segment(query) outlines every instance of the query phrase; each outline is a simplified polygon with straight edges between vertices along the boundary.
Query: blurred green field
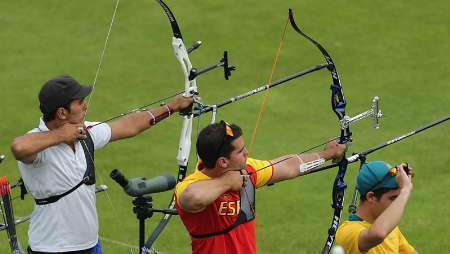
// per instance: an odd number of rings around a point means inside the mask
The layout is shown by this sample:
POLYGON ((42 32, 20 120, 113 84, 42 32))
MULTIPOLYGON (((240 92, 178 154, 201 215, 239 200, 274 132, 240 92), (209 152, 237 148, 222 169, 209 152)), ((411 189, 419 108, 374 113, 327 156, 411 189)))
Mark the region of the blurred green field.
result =
MULTIPOLYGON (((450 5, 445 0, 379 1, 290 1, 188 1, 166 1, 176 16, 187 45, 201 39, 204 45, 190 56, 195 67, 202 67, 216 62, 225 50, 229 50, 230 62, 239 68, 227 82, 219 70, 198 78, 199 93, 204 101, 211 104, 260 86, 267 78, 289 8, 293 8, 299 25, 324 45, 333 57, 342 80, 347 101, 347 113, 352 116, 368 109, 372 96, 378 95, 385 115, 380 130, 373 130, 368 120, 352 126, 354 141, 350 151, 361 151, 450 113, 450 15, 450 5)), ((37 94, 41 85, 51 77, 68 73, 85 83, 93 82, 115 1, 0 0, 0 86, 2 91, 0 137, 0 153, 8 157, 0 166, 0 175, 6 175, 12 182, 19 177, 16 163, 9 150, 11 140, 37 125, 39 116, 37 94)), ((89 106, 89 120, 101 120, 183 89, 183 77, 170 45, 172 33, 165 15, 156 1, 121 0, 99 78, 89 106)), ((109 185, 108 193, 98 194, 100 229, 104 253, 138 253, 137 249, 118 244, 138 245, 138 221, 132 212, 131 199, 108 176, 112 169, 119 168, 129 177, 145 176, 152 177, 165 172, 177 174, 176 155, 182 118, 175 116, 136 138, 113 143, 96 154, 98 182, 109 185)), ((450 127, 448 122, 374 154, 368 159, 394 162, 407 161, 416 169, 414 191, 401 224, 402 231, 420 253, 450 253, 450 202, 448 198, 450 182, 450 127)), ((331 190, 336 168, 259 190, 257 197, 257 237, 259 253, 319 253, 325 241, 331 220, 331 190)), ((330 77, 328 71, 321 71, 292 81, 271 91, 252 154, 255 158, 270 159, 284 154, 296 152, 338 134, 337 118, 330 108, 330 77)), ((318 50, 289 27, 274 80, 325 61, 318 50)), ((244 130, 248 143, 263 96, 259 94, 219 110, 219 118, 239 124, 244 130)), ((163 253, 190 253, 190 239, 179 218, 173 218, 154 246, 163 253)), ((14 199, 14 211, 18 217, 32 212, 33 200, 28 197, 23 201, 14 199)), ((346 178, 348 185, 346 208, 349 202, 358 166, 350 165, 346 178)), ((155 207, 165 207, 170 199, 170 193, 153 195, 155 207)), ((9 253, 6 233, 0 231, 0 253, 9 253)), ((19 238, 26 244, 28 222, 18 226, 19 238)), ((196 121, 194 134, 210 121, 208 114, 196 121)), ((152 231, 160 217, 156 215, 147 221, 147 235, 152 231)), ((15 189, 13 197, 20 195, 15 189)))

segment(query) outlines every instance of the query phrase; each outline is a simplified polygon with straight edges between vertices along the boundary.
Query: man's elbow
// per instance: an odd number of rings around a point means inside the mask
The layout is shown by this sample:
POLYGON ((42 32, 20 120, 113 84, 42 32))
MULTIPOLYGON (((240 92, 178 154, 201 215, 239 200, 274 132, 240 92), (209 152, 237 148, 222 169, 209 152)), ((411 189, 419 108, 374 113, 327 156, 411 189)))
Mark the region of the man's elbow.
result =
POLYGON ((184 210, 188 212, 197 212, 205 207, 204 201, 202 197, 201 193, 189 189, 188 187, 182 194, 180 198, 180 205, 183 209, 184 210))
POLYGON ((30 152, 26 145, 24 145, 22 141, 18 140, 18 138, 15 138, 12 142, 10 148, 11 151, 17 161, 20 161, 27 164, 31 163, 35 160, 36 154, 32 154, 31 150, 30 152))
POLYGON ((376 229, 375 230, 371 230, 370 235, 371 244, 374 246, 375 246, 382 243, 389 233, 390 232, 385 232, 384 230, 376 229))
POLYGON ((371 228, 368 230, 364 230, 360 233, 359 238, 359 244, 358 244, 360 252, 367 252, 374 247, 382 243, 387 235, 384 231, 376 228, 371 228))
POLYGON ((25 153, 26 153, 26 150, 23 144, 16 139, 18 138, 15 138, 12 142, 10 148, 12 153, 16 159, 17 160, 19 160, 23 158, 25 153))

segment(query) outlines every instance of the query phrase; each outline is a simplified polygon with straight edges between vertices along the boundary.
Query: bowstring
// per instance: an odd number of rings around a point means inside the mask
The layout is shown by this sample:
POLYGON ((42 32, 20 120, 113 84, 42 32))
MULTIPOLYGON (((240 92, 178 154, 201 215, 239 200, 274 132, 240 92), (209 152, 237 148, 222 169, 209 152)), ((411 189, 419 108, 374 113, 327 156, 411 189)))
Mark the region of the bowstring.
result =
MULTIPOLYGON (((101 71, 106 51, 112 31, 112 28, 115 22, 120 1, 121 0, 117 0, 114 9, 108 29, 104 44, 101 52, 99 61, 92 86, 92 90, 89 96, 87 103, 87 108, 84 117, 85 120, 89 109, 91 105, 91 100, 93 96, 98 79, 101 71)), ((105 192, 110 208, 113 212, 114 217, 119 218, 119 217, 113 203, 112 198, 108 191, 105 192)), ((97 168, 94 162, 93 157, 89 150, 87 149, 90 158, 95 168, 97 168)), ((97 170, 99 179, 100 181, 104 182, 102 175, 100 170, 97 170)), ((114 223, 116 228, 116 230, 120 228, 118 225, 114 223)), ((85 140, 79 140, 82 142, 86 145, 85 140)), ((119 230, 116 232, 121 232, 119 230)))
MULTIPOLYGON (((265 107, 268 101, 269 93, 270 88, 265 90, 264 94, 263 101, 261 102, 257 116, 257 118, 254 129, 253 128, 251 139, 249 145, 249 156, 253 150, 253 146, 256 138, 257 130, 261 121, 265 107)), ((281 49, 283 48, 286 35, 287 28, 289 21, 289 19, 287 19, 283 29, 282 33, 276 53, 274 57, 271 70, 269 75, 266 81, 266 85, 271 83, 276 70, 277 64, 278 66, 279 57, 281 53, 281 49)))
MULTIPOLYGON (((250 157, 256 138, 257 130, 261 121, 265 107, 268 101, 269 95, 269 88, 264 93, 264 97, 260 105, 254 129, 253 129, 251 138, 249 144, 248 154, 250 157)), ((266 84, 270 84, 274 75, 279 61, 279 57, 281 53, 281 49, 283 48, 286 35, 287 27, 289 23, 289 18, 287 18, 281 36, 277 50, 273 59, 272 67, 269 75, 266 81, 266 84)), ((265 241, 264 233, 260 233, 261 238, 265 249, 272 253, 274 252, 270 247, 267 241, 265 241)), ((250 206, 255 218, 256 218, 255 210, 250 203, 250 206)), ((248 200, 249 195, 244 187, 244 192, 248 200)), ((261 225, 255 220, 256 227, 261 228, 261 225)))
MULTIPOLYGON (((89 96, 88 100, 87 105, 90 105, 91 98, 92 98, 94 93, 96 84, 100 73, 104 58, 108 44, 114 22, 117 15, 118 5, 119 7, 120 0, 117 0, 114 9, 112 17, 109 26, 105 41, 101 52, 99 61, 92 86, 92 90, 89 96)), ((89 107, 88 107, 85 113, 85 116, 88 112, 89 107)))

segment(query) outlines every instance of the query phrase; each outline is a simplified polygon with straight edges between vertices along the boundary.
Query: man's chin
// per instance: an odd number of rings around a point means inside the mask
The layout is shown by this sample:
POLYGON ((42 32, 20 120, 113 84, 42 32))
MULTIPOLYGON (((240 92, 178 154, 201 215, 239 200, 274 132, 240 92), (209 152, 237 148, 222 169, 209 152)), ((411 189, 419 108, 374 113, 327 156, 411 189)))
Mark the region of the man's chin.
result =
POLYGON ((82 118, 80 119, 69 121, 70 124, 83 124, 85 120, 83 119, 85 118, 82 118))

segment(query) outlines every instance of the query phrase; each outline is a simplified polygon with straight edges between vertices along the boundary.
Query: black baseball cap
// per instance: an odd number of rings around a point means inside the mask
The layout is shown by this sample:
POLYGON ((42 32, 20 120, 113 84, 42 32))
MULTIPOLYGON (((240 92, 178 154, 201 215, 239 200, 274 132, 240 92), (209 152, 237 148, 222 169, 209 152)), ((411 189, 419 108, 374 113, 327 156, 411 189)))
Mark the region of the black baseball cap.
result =
POLYGON ((63 75, 65 76, 60 76, 47 81, 42 87, 39 94, 40 109, 42 113, 50 113, 63 106, 66 105, 75 99, 83 99, 91 93, 92 89, 92 85, 82 85, 76 80, 72 77, 68 75, 63 75))

